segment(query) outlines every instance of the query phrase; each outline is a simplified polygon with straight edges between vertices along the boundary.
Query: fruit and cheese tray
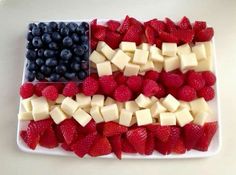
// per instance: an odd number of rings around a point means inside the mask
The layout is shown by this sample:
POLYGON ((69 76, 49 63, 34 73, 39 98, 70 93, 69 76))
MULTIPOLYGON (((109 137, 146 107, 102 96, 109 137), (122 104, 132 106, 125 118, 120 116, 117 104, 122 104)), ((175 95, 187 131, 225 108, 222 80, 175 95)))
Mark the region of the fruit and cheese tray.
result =
POLYGON ((17 143, 20 149, 27 152, 34 153, 57 155, 75 155, 81 158, 85 157, 130 158, 145 158, 149 159, 206 157, 216 154, 220 147, 220 118, 217 85, 217 77, 215 67, 215 51, 213 38, 214 32, 213 27, 209 27, 205 21, 197 21, 192 22, 185 16, 178 21, 174 21, 168 18, 162 19, 153 19, 146 21, 140 21, 127 15, 123 20, 105 20, 45 22, 29 23, 26 40, 27 42, 22 84, 19 89, 20 101, 18 117, 17 143))

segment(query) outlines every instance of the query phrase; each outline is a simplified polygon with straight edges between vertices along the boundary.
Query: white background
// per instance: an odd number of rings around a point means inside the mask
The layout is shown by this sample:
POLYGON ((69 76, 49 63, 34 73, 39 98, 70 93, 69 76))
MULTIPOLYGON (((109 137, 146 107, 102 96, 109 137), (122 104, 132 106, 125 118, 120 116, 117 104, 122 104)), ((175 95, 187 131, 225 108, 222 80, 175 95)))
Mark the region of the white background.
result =
POLYGON ((0 3, 0 77, 1 77, 0 90, 0 174, 25 174, 41 175, 46 174, 107 174, 168 174, 192 174, 205 174, 209 175, 226 174, 235 174, 236 166, 235 155, 236 157, 236 114, 236 77, 236 15, 236 1, 232 0, 199 0, 195 1, 185 0, 174 1, 168 0, 163 1, 151 0, 142 1, 134 0, 80 0, 68 1, 56 0, 43 0, 39 1, 21 0, 3 0, 0 3), (21 81, 22 69, 24 57, 24 37, 27 25, 32 20, 44 21, 53 20, 95 18, 123 18, 127 14, 139 18, 150 19, 156 17, 162 19, 166 16, 178 20, 184 15, 188 16, 192 21, 197 20, 205 20, 214 27, 215 33, 216 49, 219 75, 217 80, 219 82, 221 110, 223 130, 222 141, 222 148, 219 154, 211 158, 199 159, 171 160, 122 160, 122 161, 106 159, 82 159, 70 157, 63 157, 39 155, 24 153, 17 148, 16 139, 17 114, 19 97, 18 96, 18 89, 21 81))

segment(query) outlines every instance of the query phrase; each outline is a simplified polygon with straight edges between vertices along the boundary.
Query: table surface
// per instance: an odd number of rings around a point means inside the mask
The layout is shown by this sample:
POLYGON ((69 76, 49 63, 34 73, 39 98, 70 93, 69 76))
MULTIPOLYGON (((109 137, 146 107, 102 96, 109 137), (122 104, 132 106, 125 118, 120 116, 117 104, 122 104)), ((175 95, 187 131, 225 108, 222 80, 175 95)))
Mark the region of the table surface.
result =
POLYGON ((0 163, 1 167, 0 171, 5 175, 10 174, 41 174, 87 174, 140 174, 147 173, 170 174, 172 173, 181 175, 189 173, 193 175, 203 173, 209 175, 224 174, 227 170, 227 174, 236 174, 232 171, 235 170, 236 140, 233 135, 236 131, 235 123, 236 123, 235 109, 236 99, 236 80, 235 76, 236 70, 236 60, 235 56, 236 46, 236 1, 232 0, 225 1, 215 0, 205 0, 191 1, 187 0, 171 1, 156 1, 158 0, 141 1, 133 0, 125 1, 97 0, 70 1, 54 0, 49 1, 43 0, 39 1, 21 0, 0 0, 0 75, 2 82, 0 85, 0 109, 1 113, 0 132, 0 163), (218 77, 219 84, 222 121, 222 148, 219 154, 213 157, 201 159, 167 160, 122 160, 122 161, 106 159, 81 159, 77 158, 29 154, 20 151, 16 144, 16 135, 18 104, 19 100, 18 91, 21 81, 22 70, 24 57, 24 37, 27 25, 31 21, 58 20, 98 18, 123 18, 127 14, 142 19, 158 18, 162 19, 167 16, 177 20, 186 15, 192 20, 205 20, 214 27, 217 58, 218 77))

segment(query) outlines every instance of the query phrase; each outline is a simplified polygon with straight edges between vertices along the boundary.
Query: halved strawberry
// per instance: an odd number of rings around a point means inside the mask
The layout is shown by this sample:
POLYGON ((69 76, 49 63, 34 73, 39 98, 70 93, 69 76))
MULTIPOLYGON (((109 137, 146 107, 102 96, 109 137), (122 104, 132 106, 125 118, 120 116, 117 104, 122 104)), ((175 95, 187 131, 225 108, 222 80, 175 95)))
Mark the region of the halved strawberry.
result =
POLYGON ((193 25, 193 30, 196 32, 200 31, 206 28, 207 26, 205 21, 195 21, 193 25))
POLYGON ((206 41, 210 41, 212 38, 214 34, 214 29, 211 27, 209 27, 200 31, 195 34, 195 41, 203 42, 206 41))
POLYGON ((90 42, 90 46, 92 50, 95 50, 97 46, 98 41, 94 38, 92 38, 90 42))
POLYGON ((147 130, 148 130, 153 133, 155 137, 159 139, 160 141, 165 142, 168 140, 171 133, 171 127, 169 126, 162 126, 158 124, 150 124, 146 126, 147 130))
POLYGON ((186 148, 182 137, 180 137, 177 141, 175 145, 172 149, 172 153, 173 152, 177 154, 184 154, 186 152, 186 148))
POLYGON ((184 29, 184 30, 188 29, 192 29, 192 28, 191 24, 189 20, 185 15, 180 21, 178 24, 178 26, 180 29, 184 29))
POLYGON ((115 20, 110 20, 106 22, 108 29, 112 30, 110 31, 115 31, 119 28, 120 24, 120 22, 115 20))
POLYGON ((26 144, 27 142, 27 132, 25 130, 21 130, 23 131, 20 131, 20 136, 26 144))
POLYGON ((174 32, 171 33, 178 38, 178 40, 182 42, 183 43, 191 43, 194 37, 194 31, 192 30, 181 30, 181 29, 174 32))
POLYGON ((58 143, 56 135, 52 127, 49 127, 40 138, 39 143, 42 146, 48 148, 53 148, 58 146, 58 143))
POLYGON ((163 42, 178 43, 178 38, 172 34, 162 31, 160 33, 159 31, 159 36, 162 41, 163 42))
POLYGON ((64 138, 65 142, 69 145, 75 141, 77 139, 78 135, 77 130, 77 126, 76 122, 72 119, 68 119, 64 120, 61 124, 60 122, 60 126, 61 132, 64 138))
POLYGON ((173 32, 177 30, 177 26, 176 25, 171 19, 167 18, 165 18, 165 20, 166 28, 169 33, 173 32))
POLYGON ((130 27, 132 25, 136 26, 137 29, 141 32, 143 32, 143 24, 139 21, 132 17, 130 18, 129 19, 130 27))
POLYGON ((139 28, 136 27, 138 26, 133 25, 129 27, 122 40, 125 41, 134 42, 138 45, 141 44, 142 38, 142 33, 141 33, 139 28))
POLYGON ((107 31, 106 34, 105 38, 105 42, 112 48, 114 49, 118 48, 122 38, 120 34, 115 32, 109 31, 107 31))
POLYGON ((123 34, 123 33, 127 32, 127 31, 130 26, 129 17, 127 14, 126 16, 120 27, 119 32, 123 34))
POLYGON ((157 36, 157 34, 154 30, 154 29, 149 26, 148 25, 145 29, 145 35, 148 43, 152 45, 155 44, 155 39, 157 36))
POLYGON ((96 38, 96 39, 101 41, 105 40, 107 28, 101 25, 96 25, 92 31, 92 37, 96 38))
POLYGON ((64 142, 60 145, 65 151, 72 151, 71 146, 64 142))
POLYGON ((96 129, 96 122, 92 119, 93 120, 89 120, 91 121, 86 125, 83 127, 83 133, 87 135, 87 134, 95 132, 97 132, 96 129))
POLYGON ((125 137, 121 139, 122 149, 123 152, 128 153, 137 153, 137 152, 134 147, 130 144, 126 137, 125 137))
POLYGON ((113 136, 115 135, 124 133, 128 131, 128 128, 117 123, 113 122, 106 122, 104 125, 103 131, 103 135, 109 137, 109 136, 113 136))
POLYGON ((151 155, 153 153, 155 146, 155 141, 154 134, 152 132, 148 132, 147 134, 147 138, 145 148, 145 155, 151 155))
POLYGON ((121 160, 122 152, 121 137, 121 135, 116 135, 108 138, 112 148, 112 152, 114 152, 114 154, 115 154, 117 158, 121 160))
POLYGON ((162 40, 160 39, 156 39, 156 43, 155 41, 156 46, 160 49, 162 48, 162 40))
POLYGON ((156 19, 152 19, 152 20, 146 22, 146 26, 147 25, 151 27, 157 32, 159 33, 161 31, 165 31, 166 30, 166 26, 164 22, 156 19))
POLYGON ((89 155, 93 157, 94 157, 110 154, 112 150, 111 146, 108 139, 106 138, 108 137, 103 136, 99 136, 99 134, 95 140, 94 139, 94 143, 91 147, 89 151, 89 155))

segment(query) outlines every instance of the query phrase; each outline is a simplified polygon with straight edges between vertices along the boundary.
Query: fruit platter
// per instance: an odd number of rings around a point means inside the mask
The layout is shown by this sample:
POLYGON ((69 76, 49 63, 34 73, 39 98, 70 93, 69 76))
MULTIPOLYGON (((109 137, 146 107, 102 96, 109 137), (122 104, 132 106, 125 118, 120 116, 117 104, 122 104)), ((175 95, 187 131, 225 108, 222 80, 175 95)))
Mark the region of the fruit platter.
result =
POLYGON ((215 66, 216 59, 214 44, 214 27, 209 27, 205 21, 197 21, 192 22, 185 16, 178 21, 174 21, 169 18, 141 21, 127 15, 123 20, 101 20, 97 19, 84 21, 37 22, 29 24, 26 39, 27 43, 24 64, 22 83, 19 89, 20 102, 18 116, 17 143, 20 149, 26 152, 53 155, 76 156, 80 158, 90 157, 113 158, 121 159, 126 158, 149 159, 188 158, 206 157, 214 155, 220 150, 220 113, 217 86, 217 76, 215 66))

